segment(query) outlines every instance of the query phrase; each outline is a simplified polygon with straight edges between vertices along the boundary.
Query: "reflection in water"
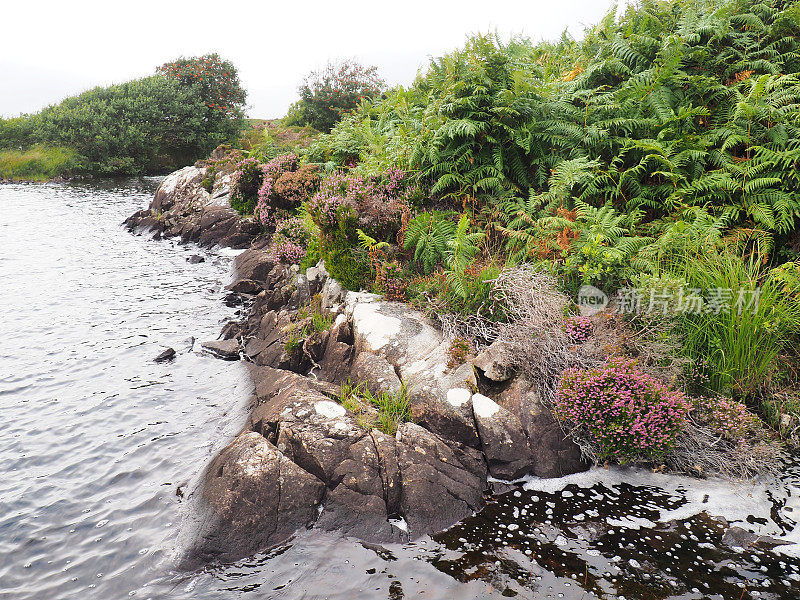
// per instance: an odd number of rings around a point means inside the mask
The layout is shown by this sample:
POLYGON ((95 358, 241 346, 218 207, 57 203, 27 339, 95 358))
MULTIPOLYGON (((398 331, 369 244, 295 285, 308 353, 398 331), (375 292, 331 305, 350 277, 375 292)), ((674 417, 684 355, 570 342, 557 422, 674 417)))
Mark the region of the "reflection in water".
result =
POLYGON ((216 338, 221 322, 237 313, 222 302, 222 288, 229 278, 230 252, 213 252, 127 234, 118 224, 152 197, 154 180, 123 180, 71 185, 0 185, 0 305, 3 329, 0 344, 0 595, 1 599, 232 598, 428 598, 638 598, 800 598, 800 533, 796 526, 800 469, 790 460, 780 480, 755 485, 687 479, 630 470, 597 470, 558 480, 532 480, 492 499, 485 510, 437 536, 407 544, 369 545, 312 530, 300 532, 289 544, 238 563, 187 574, 169 571, 185 503, 182 499, 212 455, 242 424, 251 385, 241 364, 210 359, 193 341, 216 338), (178 351, 173 362, 158 365, 151 360, 167 346, 178 351), (190 254, 203 254, 206 263, 188 264, 190 254))

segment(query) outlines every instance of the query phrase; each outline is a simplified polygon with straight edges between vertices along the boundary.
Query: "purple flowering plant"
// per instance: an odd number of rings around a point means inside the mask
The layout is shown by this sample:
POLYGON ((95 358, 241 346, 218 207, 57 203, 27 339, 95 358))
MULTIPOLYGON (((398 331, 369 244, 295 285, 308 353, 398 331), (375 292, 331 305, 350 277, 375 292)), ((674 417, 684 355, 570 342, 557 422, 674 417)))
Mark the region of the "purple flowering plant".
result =
POLYGON ((690 404, 683 393, 671 389, 666 385, 638 369, 634 361, 622 358, 610 358, 601 367, 586 369, 567 369, 562 375, 557 391, 554 409, 557 418, 587 432, 600 448, 599 457, 625 463, 638 458, 657 459, 666 453, 688 420, 690 404))
POLYGON ((566 333, 571 342, 575 344, 581 344, 585 342, 592 336, 594 329, 591 318, 584 316, 574 316, 566 318, 564 324, 566 333))

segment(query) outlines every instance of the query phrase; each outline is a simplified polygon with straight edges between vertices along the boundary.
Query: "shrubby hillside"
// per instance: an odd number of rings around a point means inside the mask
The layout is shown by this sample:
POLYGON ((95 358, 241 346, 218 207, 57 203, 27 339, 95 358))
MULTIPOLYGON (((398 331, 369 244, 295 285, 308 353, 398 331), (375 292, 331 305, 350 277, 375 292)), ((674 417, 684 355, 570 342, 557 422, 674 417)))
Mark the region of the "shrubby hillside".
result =
MULTIPOLYGON (((577 42, 567 36, 552 44, 474 36, 459 50, 433 60, 409 88, 378 89, 365 80, 362 87, 372 92, 336 105, 339 121, 330 131, 287 155, 268 145, 235 159, 232 201, 243 214, 252 214, 271 235, 275 258, 310 265, 323 258, 331 274, 353 289, 366 288, 424 308, 453 338, 453 363, 500 340, 514 348, 512 365, 537 380, 589 454, 618 460, 661 459, 681 447, 684 460, 717 439, 742 450, 737 464, 748 464, 765 438, 748 409, 758 412, 788 437, 798 425, 797 333, 800 326, 800 200, 796 162, 800 159, 799 3, 779 0, 643 0, 618 19, 611 13, 577 42), (577 290, 588 283, 610 295, 617 312, 579 316, 577 290), (662 410, 662 426, 644 421, 662 410), (630 401, 623 407, 614 403, 619 391, 630 401), (586 389, 610 392, 585 398, 586 389)), ((311 124, 307 102, 316 97, 306 81, 304 94, 287 117, 293 125, 311 124)), ((325 81, 325 94, 349 93, 325 81)))

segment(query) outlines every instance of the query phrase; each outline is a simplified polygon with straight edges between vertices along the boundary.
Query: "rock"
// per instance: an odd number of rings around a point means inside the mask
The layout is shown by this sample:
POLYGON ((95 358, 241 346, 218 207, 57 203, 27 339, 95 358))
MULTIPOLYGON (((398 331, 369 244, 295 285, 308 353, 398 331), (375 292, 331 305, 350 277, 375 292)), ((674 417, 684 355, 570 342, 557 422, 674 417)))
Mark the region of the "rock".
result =
POLYGON ((225 287, 225 289, 237 294, 257 295, 264 289, 262 284, 257 281, 249 279, 239 279, 225 287))
POLYGON ((472 417, 463 411, 457 410, 447 402, 447 393, 451 388, 469 385, 465 378, 475 379, 469 367, 453 371, 447 368, 449 342, 445 340, 440 332, 420 313, 401 303, 384 301, 374 294, 348 292, 345 297, 344 310, 352 319, 355 346, 359 352, 369 352, 382 357, 393 366, 400 379, 408 385, 413 420, 441 436, 476 448, 479 442, 472 417))
POLYGON ((401 382, 390 363, 383 358, 368 352, 361 352, 356 358, 351 369, 351 374, 354 382, 359 383, 363 383, 374 396, 385 392, 391 394, 399 391, 401 387, 401 382))
POLYGON ((532 472, 534 468, 533 454, 530 448, 527 437, 518 418, 486 396, 475 394, 472 398, 472 406, 484 454, 487 460, 489 472, 496 478, 504 480, 514 480, 532 472))
POLYGON ((238 360, 240 357, 240 349, 239 342, 234 339, 229 339, 227 340, 212 341, 202 342, 201 347, 219 358, 226 360, 238 360))
POLYGON ((404 423, 398 430, 399 443, 397 447, 398 461, 402 482, 399 513, 405 518, 412 538, 445 529, 480 509, 484 502, 483 494, 486 482, 486 473, 483 461, 479 454, 468 448, 457 445, 455 451, 432 433, 413 423, 404 423))
POLYGON ((154 362, 160 363, 161 362, 165 362, 173 360, 177 352, 172 348, 168 348, 154 358, 154 362))
POLYGON ((324 356, 320 362, 320 376, 325 380, 333 383, 340 384, 346 382, 350 375, 351 370, 351 366, 355 352, 353 346, 344 342, 334 341, 332 335, 327 345, 324 356))
POLYGON ((310 526, 314 521, 325 491, 325 484, 284 456, 273 444, 256 432, 243 432, 212 461, 205 475, 202 493, 204 508, 197 535, 183 562, 184 567, 191 567, 214 559, 227 562, 239 559, 282 542, 289 538, 297 529, 310 526))
POLYGON ((587 470, 590 464, 583 461, 579 447, 566 435, 550 409, 542 403, 540 396, 531 383, 522 377, 517 377, 511 383, 508 388, 498 395, 497 400, 499 404, 517 416, 525 431, 533 454, 534 475, 544 478, 559 477, 587 470))
POLYGON ((779 546, 791 544, 791 542, 770 537, 756 534, 737 526, 731 526, 725 532, 722 537, 722 543, 730 547, 741 548, 746 549, 753 546, 769 549, 779 546))
POLYGON ((199 255, 193 254, 195 255, 190 255, 187 259, 187 261, 191 264, 196 264, 205 262, 205 258, 199 255))
POLYGON ((509 365, 510 353, 511 351, 505 343, 498 340, 493 343, 478 354, 472 362, 474 366, 483 372, 484 376, 491 380, 498 382, 506 381, 511 378, 513 374, 513 370, 509 365))

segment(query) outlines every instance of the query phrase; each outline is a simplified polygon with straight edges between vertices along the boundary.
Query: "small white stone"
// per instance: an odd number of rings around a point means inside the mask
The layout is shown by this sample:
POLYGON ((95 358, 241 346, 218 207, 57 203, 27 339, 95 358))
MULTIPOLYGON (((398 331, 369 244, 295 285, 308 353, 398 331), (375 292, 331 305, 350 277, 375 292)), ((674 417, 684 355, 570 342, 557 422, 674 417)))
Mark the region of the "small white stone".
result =
POLYGON ((329 419, 339 418, 346 414, 346 409, 340 405, 330 400, 315 402, 314 408, 317 413, 329 419))
POLYGON ((457 407, 461 407, 469 401, 472 395, 468 389, 462 388, 454 388, 447 391, 447 400, 450 405, 457 407))
POLYGON ((490 418, 502 408, 495 402, 489 398, 481 394, 475 394, 472 396, 473 408, 474 412, 480 417, 485 418, 490 418))

